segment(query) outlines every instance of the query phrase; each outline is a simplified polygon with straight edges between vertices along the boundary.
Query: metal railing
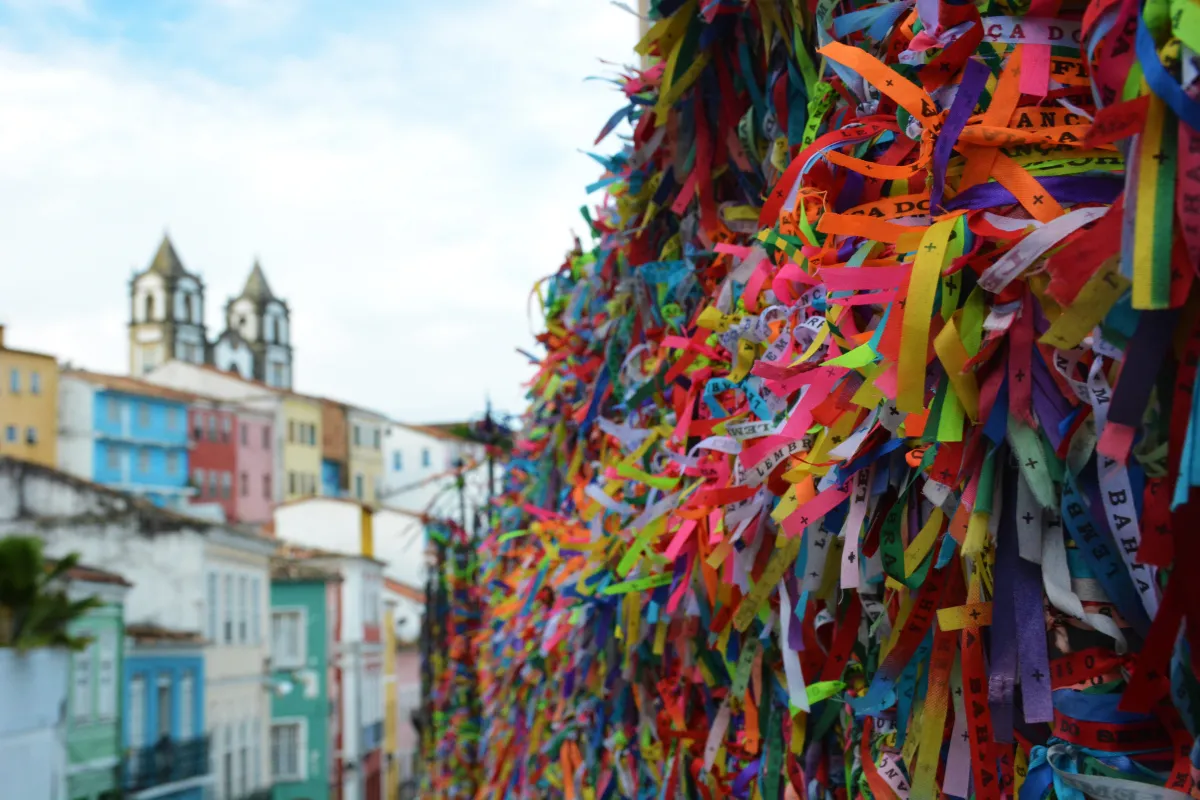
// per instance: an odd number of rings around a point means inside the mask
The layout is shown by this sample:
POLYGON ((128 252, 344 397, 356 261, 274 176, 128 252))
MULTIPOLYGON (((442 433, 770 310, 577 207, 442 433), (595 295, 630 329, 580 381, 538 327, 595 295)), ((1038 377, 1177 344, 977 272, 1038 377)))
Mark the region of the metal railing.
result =
POLYGON ((128 792, 135 792, 201 776, 209 773, 209 736, 186 741, 173 741, 164 737, 153 745, 128 751, 123 763, 124 788, 128 792))

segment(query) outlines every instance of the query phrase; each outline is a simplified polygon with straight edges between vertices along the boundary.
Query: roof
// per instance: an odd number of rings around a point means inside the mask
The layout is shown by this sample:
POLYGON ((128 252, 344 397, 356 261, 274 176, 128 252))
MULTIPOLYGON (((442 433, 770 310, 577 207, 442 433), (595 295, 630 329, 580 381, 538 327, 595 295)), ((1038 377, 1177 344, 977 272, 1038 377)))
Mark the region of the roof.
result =
POLYGON ((259 261, 256 259, 249 276, 239 298, 245 298, 257 301, 278 300, 271 291, 259 261))
POLYGON ((55 468, 5 455, 0 455, 0 471, 14 471, 23 474, 40 475, 70 486, 94 492, 114 502, 108 510, 111 515, 136 514, 144 524, 149 534, 175 531, 186 528, 202 532, 219 531, 244 539, 260 543, 272 543, 271 539, 252 532, 245 527, 193 517, 162 507, 131 494, 69 474, 55 468))
POLYGON ((341 580, 340 574, 310 563, 306 563, 306 558, 280 555, 271 558, 270 567, 271 580, 277 582, 292 582, 315 581, 327 582, 341 580))
POLYGON ((454 429, 469 424, 467 423, 412 424, 393 421, 393 424, 404 429, 423 434, 438 439, 448 441, 457 441, 467 443, 475 443, 471 440, 456 433, 454 429))
POLYGON ((109 390, 126 394, 153 397, 160 399, 181 402, 191 402, 201 397, 195 393, 185 392, 126 376, 114 375, 83 370, 62 370, 62 376, 81 379, 109 390))
POLYGON ((65 577, 71 581, 78 581, 99 584, 107 584, 128 587, 133 585, 120 575, 116 573, 85 565, 78 564, 66 572, 65 577))
POLYGON ((131 623, 126 625, 125 630, 127 636, 140 643, 173 643, 202 644, 205 640, 200 633, 192 631, 185 631, 167 628, 154 623, 131 623))
POLYGON ((190 275, 179 258, 168 235, 164 234, 162 241, 147 271, 167 277, 175 278, 190 275))
POLYGON ((312 501, 324 501, 341 503, 358 507, 374 513, 383 512, 388 512, 410 517, 414 519, 423 521, 426 519, 426 515, 403 508, 382 504, 370 504, 355 498, 324 495, 305 495, 307 496, 296 497, 276 504, 275 508, 284 508, 312 501))
POLYGON ((327 559, 331 558, 344 559, 355 559, 368 561, 382 565, 387 563, 367 555, 336 551, 291 543, 282 542, 277 552, 280 557, 303 560, 308 559, 327 559))
POLYGON ((393 592, 398 595, 417 603, 424 605, 426 601, 425 592, 418 588, 389 577, 384 577, 384 584, 386 589, 393 592))

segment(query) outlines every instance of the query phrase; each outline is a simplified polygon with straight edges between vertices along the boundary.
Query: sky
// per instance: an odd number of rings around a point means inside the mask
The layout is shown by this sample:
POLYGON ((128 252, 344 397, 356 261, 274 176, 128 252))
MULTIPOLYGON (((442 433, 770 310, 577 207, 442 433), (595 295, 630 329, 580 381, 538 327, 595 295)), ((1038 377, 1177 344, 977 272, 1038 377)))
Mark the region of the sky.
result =
MULTIPOLYGON (((531 367, 515 348, 533 346, 530 295, 535 280, 556 270, 576 233, 586 230, 578 207, 601 199, 584 193, 601 168, 585 154, 622 97, 610 79, 634 58, 637 18, 603 0, 0 0, 0 315, 7 346, 46 352, 88 369, 125 373, 128 363, 129 278, 147 266, 166 231, 187 269, 203 276, 210 338, 224 328, 224 301, 240 292, 255 258, 260 259, 272 289, 291 309, 296 391, 338 398, 414 423, 478 416, 488 395, 497 408, 519 413, 531 367)), ((611 137, 599 149, 610 153, 620 142, 611 137)))

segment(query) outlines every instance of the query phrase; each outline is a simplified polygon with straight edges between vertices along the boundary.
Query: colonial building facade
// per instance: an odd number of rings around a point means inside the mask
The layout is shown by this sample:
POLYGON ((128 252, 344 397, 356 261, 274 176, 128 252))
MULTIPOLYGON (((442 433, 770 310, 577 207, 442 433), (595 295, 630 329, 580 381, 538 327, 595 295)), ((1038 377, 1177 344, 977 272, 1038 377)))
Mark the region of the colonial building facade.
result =
POLYGON ((273 294, 260 264, 256 261, 241 293, 226 303, 224 331, 209 341, 205 321, 205 286, 200 276, 187 270, 166 235, 147 269, 134 275, 130 282, 130 374, 141 377, 170 360, 202 365, 207 364, 277 388, 291 389, 293 379, 290 315, 287 303, 273 294))

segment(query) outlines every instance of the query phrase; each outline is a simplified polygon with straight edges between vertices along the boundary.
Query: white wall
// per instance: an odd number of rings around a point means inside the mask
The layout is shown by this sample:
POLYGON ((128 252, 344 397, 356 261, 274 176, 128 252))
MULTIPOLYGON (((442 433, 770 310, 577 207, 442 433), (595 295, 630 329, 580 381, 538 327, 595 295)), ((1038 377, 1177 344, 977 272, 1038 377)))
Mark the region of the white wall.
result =
POLYGON ((133 506, 129 497, 55 479, 39 471, 29 470, 22 476, 18 468, 11 465, 0 471, 0 536, 34 533, 44 540, 46 553, 57 558, 76 551, 84 563, 119 573, 133 584, 125 600, 125 615, 128 622, 147 622, 178 630, 202 632, 203 588, 203 536, 199 529, 183 525, 152 533, 142 530, 141 515, 148 513, 143 505, 133 506), (43 520, 33 524, 29 517, 43 520))
POLYGON ((164 282, 161 276, 155 273, 149 272, 137 279, 134 286, 133 319, 134 323, 155 322, 162 321, 166 319, 167 301, 164 282), (152 317, 146 317, 146 297, 153 297, 152 317))
POLYGON ((214 344, 213 353, 213 362, 216 367, 224 371, 228 371, 235 366, 242 377, 247 378, 253 378, 253 354, 248 345, 242 340, 235 341, 232 337, 227 336, 220 339, 214 344))
POLYGON ((259 332, 257 313, 254 303, 248 299, 239 299, 232 305, 227 325, 230 328, 236 329, 243 338, 252 342, 257 340, 259 332))
POLYGON ((66 651, 44 649, 21 655, 11 649, 0 649, 0 708, 5 710, 0 716, 0 773, 4 782, 3 796, 15 798, 45 798, 49 800, 66 800, 66 728, 62 713, 66 706, 69 657, 66 651))
POLYGON ((376 558, 386 562, 385 574, 409 585, 424 586, 426 574, 424 559, 424 533, 422 521, 410 514, 398 512, 385 507, 378 510, 373 517, 373 527, 376 558))
POLYGON ((297 544, 353 555, 361 552, 361 507, 357 503, 347 502, 332 498, 312 497, 280 505, 274 509, 275 534, 278 539, 297 544))
POLYGON ((58 409, 59 434, 57 452, 58 467, 64 471, 82 478, 91 479, 94 474, 94 387, 89 383, 80 379, 60 374, 58 409))

